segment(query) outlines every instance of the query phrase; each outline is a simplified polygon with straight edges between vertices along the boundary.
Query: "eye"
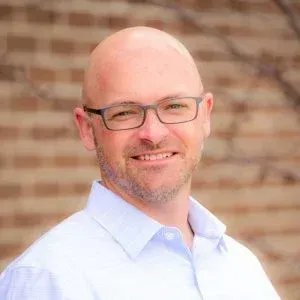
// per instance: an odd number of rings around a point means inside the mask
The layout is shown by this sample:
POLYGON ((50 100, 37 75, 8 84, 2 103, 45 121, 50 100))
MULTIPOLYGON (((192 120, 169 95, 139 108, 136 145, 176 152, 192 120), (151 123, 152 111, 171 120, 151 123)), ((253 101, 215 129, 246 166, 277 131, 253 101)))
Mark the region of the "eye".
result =
POLYGON ((164 104, 162 108, 162 110, 166 111, 167 112, 177 112, 186 110, 188 107, 188 103, 181 101, 175 102, 169 102, 164 104))
POLYGON ((168 106, 164 109, 180 109, 186 107, 182 104, 178 103, 174 103, 167 105, 168 106))
POLYGON ((136 107, 114 107, 106 111, 106 116, 105 116, 107 120, 115 121, 119 121, 126 120, 132 118, 134 118, 140 114, 140 112, 138 108, 136 107))
POLYGON ((112 116, 113 118, 118 117, 126 116, 134 114, 137 114, 135 113, 137 112, 128 110, 126 111, 122 111, 117 113, 112 116))

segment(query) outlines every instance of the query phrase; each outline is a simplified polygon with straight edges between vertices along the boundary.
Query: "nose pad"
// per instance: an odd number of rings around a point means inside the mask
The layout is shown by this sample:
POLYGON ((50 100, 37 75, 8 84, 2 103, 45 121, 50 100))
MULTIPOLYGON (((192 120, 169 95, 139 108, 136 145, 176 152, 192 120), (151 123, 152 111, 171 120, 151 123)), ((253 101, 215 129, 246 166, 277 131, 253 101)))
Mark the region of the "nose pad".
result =
POLYGON ((166 124, 162 123, 157 115, 156 111, 153 109, 149 109, 144 113, 146 113, 145 118, 143 125, 139 128, 139 137, 146 140, 150 141, 155 144, 157 144, 166 138, 166 137, 169 133, 169 130, 166 124))

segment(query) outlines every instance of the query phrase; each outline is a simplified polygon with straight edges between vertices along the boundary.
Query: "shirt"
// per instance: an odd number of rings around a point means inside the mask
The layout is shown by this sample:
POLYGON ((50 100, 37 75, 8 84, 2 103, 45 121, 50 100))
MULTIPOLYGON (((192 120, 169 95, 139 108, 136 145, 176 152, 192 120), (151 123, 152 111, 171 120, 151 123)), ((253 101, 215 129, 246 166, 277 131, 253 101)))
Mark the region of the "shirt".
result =
POLYGON ((190 198, 189 221, 194 233, 193 246, 191 250, 186 247, 181 233, 177 228, 165 226, 154 220, 107 189, 101 183, 94 181, 86 208, 65 220, 40 238, 18 258, 7 267, 0 277, 0 300, 60 300, 64 299, 73 300, 158 300, 175 299, 182 300, 249 299, 275 300, 279 298, 255 256, 245 247, 225 234, 225 225, 211 213, 192 198, 190 198))

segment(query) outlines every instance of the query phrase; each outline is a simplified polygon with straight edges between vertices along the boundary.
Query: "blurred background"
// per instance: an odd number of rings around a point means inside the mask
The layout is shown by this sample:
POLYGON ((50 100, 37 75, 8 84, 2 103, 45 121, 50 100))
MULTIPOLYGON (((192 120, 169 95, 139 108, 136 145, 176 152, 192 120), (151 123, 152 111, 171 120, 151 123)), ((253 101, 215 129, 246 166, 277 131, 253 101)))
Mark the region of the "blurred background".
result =
POLYGON ((0 197, 0 271, 45 231, 85 205, 92 180, 99 177, 94 154, 85 152, 79 140, 72 118, 72 109, 80 103, 83 74, 90 51, 106 36, 124 27, 140 25, 150 26, 170 32, 183 42, 195 58, 204 82, 205 90, 213 92, 215 99, 212 134, 206 145, 204 156, 193 181, 193 195, 204 205, 215 213, 228 227, 228 233, 244 243, 259 257, 266 271, 283 299, 294 300, 300 299, 300 49, 300 0, 206 0, 148 1, 130 0, 126 1, 76 0, 0 0, 0 197))

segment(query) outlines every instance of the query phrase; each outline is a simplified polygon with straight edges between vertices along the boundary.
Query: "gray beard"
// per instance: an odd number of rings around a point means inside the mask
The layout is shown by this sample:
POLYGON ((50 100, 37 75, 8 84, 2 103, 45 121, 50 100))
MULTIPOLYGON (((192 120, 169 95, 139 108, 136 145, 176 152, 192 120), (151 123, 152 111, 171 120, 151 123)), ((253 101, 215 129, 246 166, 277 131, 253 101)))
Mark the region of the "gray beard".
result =
POLYGON ((196 168, 200 160, 200 156, 193 159, 191 165, 187 170, 185 169, 178 170, 177 174, 178 178, 172 185, 164 186, 154 189, 146 186, 145 182, 147 182, 147 174, 149 177, 149 172, 159 172, 159 167, 148 168, 143 171, 134 170, 126 166, 124 171, 120 165, 116 165, 115 170, 109 162, 109 160, 106 156, 102 147, 95 140, 97 158, 102 175, 117 186, 121 188, 126 194, 141 201, 146 204, 158 205, 170 202, 178 195, 182 188, 190 182, 193 172, 196 168))

